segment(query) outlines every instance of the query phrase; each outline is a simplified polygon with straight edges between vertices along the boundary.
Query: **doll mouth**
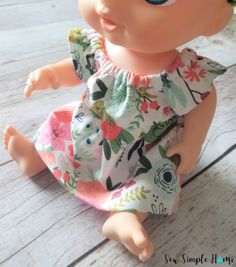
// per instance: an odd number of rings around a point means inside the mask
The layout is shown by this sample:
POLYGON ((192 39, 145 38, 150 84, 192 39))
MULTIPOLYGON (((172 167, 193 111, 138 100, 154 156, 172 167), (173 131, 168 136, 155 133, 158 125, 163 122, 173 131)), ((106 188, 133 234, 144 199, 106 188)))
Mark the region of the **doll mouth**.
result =
POLYGON ((100 15, 99 18, 100 16, 100 21, 103 28, 107 31, 113 31, 117 29, 118 25, 112 20, 111 19, 100 15))

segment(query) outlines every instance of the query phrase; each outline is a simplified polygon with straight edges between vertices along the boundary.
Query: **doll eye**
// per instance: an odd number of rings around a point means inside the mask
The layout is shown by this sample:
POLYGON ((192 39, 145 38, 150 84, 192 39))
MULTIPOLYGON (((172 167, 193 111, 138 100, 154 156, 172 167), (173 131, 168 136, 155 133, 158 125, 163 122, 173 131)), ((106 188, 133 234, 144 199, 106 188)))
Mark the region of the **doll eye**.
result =
POLYGON ((162 5, 162 6, 166 5, 170 5, 176 2, 176 0, 144 0, 150 4, 155 5, 162 5))

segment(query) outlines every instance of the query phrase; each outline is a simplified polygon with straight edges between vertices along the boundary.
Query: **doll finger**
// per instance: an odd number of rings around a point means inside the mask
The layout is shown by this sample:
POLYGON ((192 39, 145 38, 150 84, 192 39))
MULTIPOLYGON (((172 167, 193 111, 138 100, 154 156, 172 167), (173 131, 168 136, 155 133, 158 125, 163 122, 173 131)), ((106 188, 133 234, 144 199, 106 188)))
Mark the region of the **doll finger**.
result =
POLYGON ((177 175, 188 175, 189 174, 194 170, 195 166, 193 163, 188 163, 190 164, 186 165, 186 167, 182 169, 180 174, 177 175))
POLYGON ((58 81, 52 81, 52 87, 51 85, 52 89, 57 90, 59 87, 60 86, 58 81))
POLYGON ((34 72, 31 72, 28 77, 27 83, 32 84, 36 83, 35 82, 35 77, 34 72))
POLYGON ((30 85, 27 85, 24 89, 24 96, 27 97, 31 96, 33 89, 34 88, 30 85))
POLYGON ((187 163, 183 160, 181 160, 180 164, 176 171, 176 174, 179 175, 185 175, 186 173, 186 171, 188 167, 187 163))
POLYGON ((186 174, 190 174, 192 171, 193 173, 193 171, 195 168, 195 164, 190 164, 186 170, 186 172, 185 170, 186 174))
POLYGON ((33 82, 31 79, 27 79, 26 84, 28 86, 32 86, 33 82))
POLYGON ((183 175, 184 166, 181 164, 180 164, 176 171, 176 175, 179 175, 177 176, 182 175, 183 175))
POLYGON ((166 155, 167 157, 171 157, 176 154, 180 154, 178 150, 178 148, 176 144, 175 146, 171 147, 167 150, 166 155))

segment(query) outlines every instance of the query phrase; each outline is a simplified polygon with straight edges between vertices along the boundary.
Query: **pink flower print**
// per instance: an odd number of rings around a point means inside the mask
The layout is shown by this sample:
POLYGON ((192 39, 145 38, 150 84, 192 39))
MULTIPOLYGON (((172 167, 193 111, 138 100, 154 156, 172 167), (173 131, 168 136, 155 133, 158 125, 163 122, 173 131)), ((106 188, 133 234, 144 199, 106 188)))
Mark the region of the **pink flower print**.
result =
POLYGON ((73 144, 70 144, 68 147, 69 153, 69 155, 72 159, 74 156, 74 149, 73 144))
POLYGON ((202 79, 203 78, 206 76, 206 70, 202 69, 201 69, 199 73, 199 75, 202 79))
POLYGON ((43 161, 47 163, 47 165, 52 165, 56 163, 56 159, 53 153, 51 152, 44 152, 40 153, 40 155, 43 160, 43 161))
POLYGON ((53 114, 57 119, 58 121, 66 123, 70 123, 72 119, 72 116, 74 108, 70 106, 66 106, 68 107, 62 107, 54 111, 53 114))
POLYGON ((193 80, 200 81, 198 74, 194 71, 194 69, 189 68, 189 69, 188 71, 184 71, 185 77, 185 79, 190 79, 191 82, 195 81, 193 80))
POLYGON ((57 161, 59 168, 65 172, 66 171, 68 171, 72 169, 72 164, 70 160, 66 155, 62 154, 61 153, 57 159, 57 161))
POLYGON ((200 69, 200 71, 197 70, 200 68, 200 64, 199 66, 198 62, 192 61, 191 62, 190 66, 189 66, 187 71, 184 71, 185 77, 185 79, 190 79, 191 82, 195 81, 194 80, 198 82, 200 81, 200 78, 204 78, 206 74, 206 71, 204 69, 200 69))
POLYGON ((172 111, 171 107, 167 106, 163 108, 163 114, 167 116, 169 116, 172 112, 172 111))
POLYGON ((62 171, 58 168, 54 168, 52 171, 52 172, 54 176, 57 180, 60 180, 62 176, 62 171))
POLYGON ((132 180, 134 179, 131 180, 123 186, 125 187, 123 188, 127 188, 126 189, 134 185, 135 183, 136 185, 136 180, 132 180))
POLYGON ((191 60, 190 66, 191 64, 190 68, 192 69, 196 69, 200 67, 198 62, 197 61, 193 61, 191 60))
POLYGON ((63 151, 65 150, 65 146, 64 141, 67 140, 71 140, 70 125, 70 124, 63 123, 59 122, 56 118, 51 116, 44 128, 42 130, 41 134, 38 139, 38 142, 42 145, 48 146, 48 145, 52 146, 54 150, 58 150, 63 151))
POLYGON ((141 86, 146 87, 148 87, 150 82, 150 78, 146 76, 142 76, 134 74, 131 73, 130 75, 130 79, 131 83, 134 88, 137 88, 141 86))
POLYGON ((140 106, 140 108, 143 112, 148 113, 148 103, 144 101, 143 101, 140 106))
POLYGON ((118 189, 120 190, 113 192, 115 193, 112 193, 111 199, 114 200, 112 199, 119 198, 121 196, 123 189, 118 189))
POLYGON ((180 56, 177 56, 175 60, 167 67, 167 70, 166 68, 167 73, 172 73, 178 68, 184 67, 185 65, 180 56))
POLYGON ((74 168, 77 169, 81 167, 79 166, 81 166, 79 162, 75 160, 74 160, 71 162, 74 168))
POLYGON ((65 183, 70 181, 70 176, 69 172, 64 172, 63 175, 63 179, 65 183))
POLYGON ((68 149, 69 155, 67 155, 68 160, 69 160, 74 168, 77 169, 80 167, 80 163, 76 160, 73 158, 75 157, 73 144, 69 144, 71 145, 68 145, 68 149))

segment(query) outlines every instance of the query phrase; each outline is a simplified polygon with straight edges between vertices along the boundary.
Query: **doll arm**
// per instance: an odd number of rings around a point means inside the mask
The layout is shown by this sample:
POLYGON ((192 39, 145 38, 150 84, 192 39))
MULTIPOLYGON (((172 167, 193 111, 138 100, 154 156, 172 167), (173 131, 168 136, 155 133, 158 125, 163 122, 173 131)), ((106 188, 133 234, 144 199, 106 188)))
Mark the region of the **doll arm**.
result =
POLYGON ((68 85, 70 87, 78 85, 82 82, 78 77, 75 71, 73 63, 72 58, 68 58, 57 63, 49 65, 47 65, 32 72, 30 74, 27 81, 27 84, 24 90, 24 95, 27 97, 31 96, 32 92, 35 90, 42 90, 50 88, 54 89, 58 89, 59 87, 63 86, 67 87, 68 85))
POLYGON ((169 149, 166 154, 167 157, 170 157, 175 154, 179 154, 181 158, 180 164, 176 172, 179 175, 184 175, 188 174, 193 171, 197 163, 201 150, 203 144, 205 139, 212 120, 213 119, 216 107, 216 91, 214 87, 213 87, 211 92, 206 99, 190 112, 184 116, 184 129, 182 139, 181 141, 169 149))

